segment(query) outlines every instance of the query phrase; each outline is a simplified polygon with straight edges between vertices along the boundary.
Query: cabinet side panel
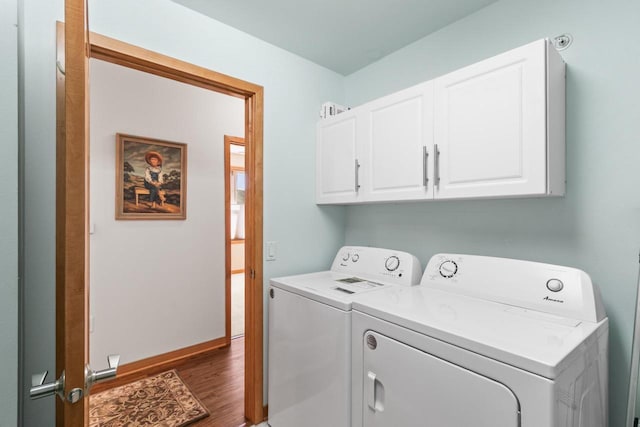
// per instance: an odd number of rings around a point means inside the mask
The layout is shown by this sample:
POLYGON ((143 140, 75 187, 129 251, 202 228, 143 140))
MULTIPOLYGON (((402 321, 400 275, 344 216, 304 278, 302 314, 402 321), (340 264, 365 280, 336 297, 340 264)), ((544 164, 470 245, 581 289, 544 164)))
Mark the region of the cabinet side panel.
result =
POLYGON ((565 173, 566 161, 565 125, 566 119, 565 109, 566 103, 566 67, 562 58, 551 43, 547 41, 547 130, 547 146, 548 154, 547 158, 548 164, 547 170, 548 194, 552 196, 565 196, 566 177, 565 173))

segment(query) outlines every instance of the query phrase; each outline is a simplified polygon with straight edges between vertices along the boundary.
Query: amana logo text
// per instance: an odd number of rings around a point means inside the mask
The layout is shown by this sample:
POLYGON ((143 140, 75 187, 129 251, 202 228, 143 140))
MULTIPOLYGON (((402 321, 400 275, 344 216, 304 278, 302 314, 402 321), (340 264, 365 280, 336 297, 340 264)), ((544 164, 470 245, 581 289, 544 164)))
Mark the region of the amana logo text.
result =
POLYGON ((544 300, 554 302, 560 303, 564 303, 564 301, 562 300, 555 299, 551 298, 548 296, 546 296, 546 297, 542 299, 544 300))

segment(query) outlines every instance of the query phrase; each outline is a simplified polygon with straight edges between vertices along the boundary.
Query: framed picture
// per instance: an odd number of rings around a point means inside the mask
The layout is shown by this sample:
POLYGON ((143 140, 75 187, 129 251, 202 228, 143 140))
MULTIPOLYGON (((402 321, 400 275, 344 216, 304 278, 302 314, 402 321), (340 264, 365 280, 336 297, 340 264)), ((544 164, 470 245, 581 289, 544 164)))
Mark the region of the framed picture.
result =
POLYGON ((187 144, 122 134, 117 134, 116 169, 116 220, 168 220, 173 219, 182 220, 186 219, 187 144))

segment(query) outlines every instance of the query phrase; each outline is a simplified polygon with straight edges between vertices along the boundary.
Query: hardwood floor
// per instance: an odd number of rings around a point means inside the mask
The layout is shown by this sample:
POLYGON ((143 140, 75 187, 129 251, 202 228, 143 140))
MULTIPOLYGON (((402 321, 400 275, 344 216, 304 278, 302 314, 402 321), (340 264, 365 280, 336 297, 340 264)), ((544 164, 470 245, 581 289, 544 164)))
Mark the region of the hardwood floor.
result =
POLYGON ((175 367, 179 375, 197 397, 209 411, 210 416, 191 425, 197 427, 234 427, 245 426, 244 409, 244 337, 240 337, 232 340, 230 347, 216 350, 210 354, 198 356, 181 363, 175 367))

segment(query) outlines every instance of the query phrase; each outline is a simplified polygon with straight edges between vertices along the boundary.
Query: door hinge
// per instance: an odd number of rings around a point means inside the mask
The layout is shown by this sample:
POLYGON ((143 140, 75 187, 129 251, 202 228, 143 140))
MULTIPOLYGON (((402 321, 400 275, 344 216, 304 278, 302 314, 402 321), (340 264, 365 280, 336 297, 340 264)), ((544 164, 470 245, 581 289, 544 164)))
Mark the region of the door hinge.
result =
POLYGON ((250 270, 250 275, 251 279, 255 279, 255 270, 253 269, 250 270))

